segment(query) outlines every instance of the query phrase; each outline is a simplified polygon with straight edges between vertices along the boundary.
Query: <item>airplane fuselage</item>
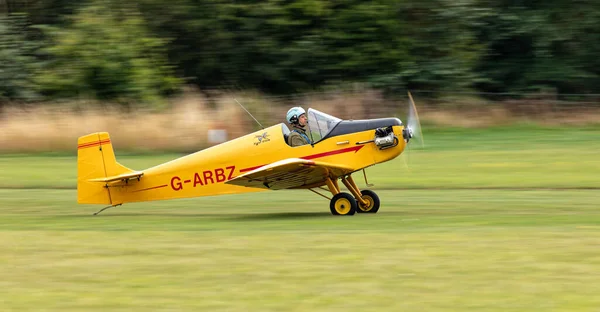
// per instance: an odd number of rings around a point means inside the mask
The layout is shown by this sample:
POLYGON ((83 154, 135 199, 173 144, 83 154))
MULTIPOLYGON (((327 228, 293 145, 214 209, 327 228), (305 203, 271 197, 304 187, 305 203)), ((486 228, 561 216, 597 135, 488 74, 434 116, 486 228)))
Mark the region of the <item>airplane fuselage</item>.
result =
MULTIPOLYGON (((353 168, 357 171, 370 166, 390 160, 401 154, 406 145, 402 135, 403 125, 396 118, 397 122, 393 122, 393 132, 399 140, 396 146, 382 150, 373 143, 375 129, 367 125, 346 123, 338 133, 332 132, 334 136, 329 136, 313 145, 291 147, 286 143, 284 133, 290 132, 285 124, 277 124, 235 139, 145 170, 143 176, 139 181, 121 182, 111 185, 109 190, 112 203, 122 203, 242 193, 264 191, 261 189, 225 184, 226 181, 270 163, 289 158, 298 158, 338 164, 353 168), (355 130, 358 132, 343 133, 355 130)), ((379 120, 377 124, 384 123, 384 120, 379 120)))

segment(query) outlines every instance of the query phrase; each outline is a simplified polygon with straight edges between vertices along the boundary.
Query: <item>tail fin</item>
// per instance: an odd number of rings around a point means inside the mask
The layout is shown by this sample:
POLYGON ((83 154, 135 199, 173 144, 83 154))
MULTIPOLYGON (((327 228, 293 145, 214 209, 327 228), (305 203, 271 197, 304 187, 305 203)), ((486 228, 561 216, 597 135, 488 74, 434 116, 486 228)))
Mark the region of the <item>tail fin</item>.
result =
POLYGON ((99 132, 86 135, 78 138, 78 156, 77 160, 78 172, 77 186, 78 196, 78 203, 83 204, 118 204, 112 202, 110 190, 104 183, 90 181, 91 179, 104 178, 121 174, 128 173, 134 171, 117 163, 114 153, 109 134, 105 132, 99 132))

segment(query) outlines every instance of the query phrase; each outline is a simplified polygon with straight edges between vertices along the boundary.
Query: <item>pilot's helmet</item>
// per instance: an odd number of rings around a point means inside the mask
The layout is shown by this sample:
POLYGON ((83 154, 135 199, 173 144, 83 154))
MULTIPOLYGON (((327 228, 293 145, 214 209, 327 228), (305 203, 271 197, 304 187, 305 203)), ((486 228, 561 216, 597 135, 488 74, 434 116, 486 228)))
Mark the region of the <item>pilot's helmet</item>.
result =
POLYGON ((298 118, 303 114, 305 114, 305 110, 301 107, 294 107, 289 110, 288 111, 286 115, 286 119, 289 123, 293 124, 298 122, 298 118))

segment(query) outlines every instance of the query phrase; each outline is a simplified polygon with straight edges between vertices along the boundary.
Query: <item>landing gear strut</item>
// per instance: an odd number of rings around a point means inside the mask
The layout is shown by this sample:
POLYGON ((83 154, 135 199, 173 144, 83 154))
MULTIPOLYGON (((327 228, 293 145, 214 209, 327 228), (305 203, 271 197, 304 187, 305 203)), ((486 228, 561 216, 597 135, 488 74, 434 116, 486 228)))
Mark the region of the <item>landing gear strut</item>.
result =
POLYGON ((368 190, 359 191, 358 187, 351 176, 352 175, 349 175, 341 177, 342 182, 350 192, 351 194, 340 192, 340 189, 336 179, 327 178, 325 182, 333 196, 330 202, 330 210, 333 215, 354 215, 356 212, 361 213, 375 213, 379 210, 380 202, 378 197, 375 192, 368 190))

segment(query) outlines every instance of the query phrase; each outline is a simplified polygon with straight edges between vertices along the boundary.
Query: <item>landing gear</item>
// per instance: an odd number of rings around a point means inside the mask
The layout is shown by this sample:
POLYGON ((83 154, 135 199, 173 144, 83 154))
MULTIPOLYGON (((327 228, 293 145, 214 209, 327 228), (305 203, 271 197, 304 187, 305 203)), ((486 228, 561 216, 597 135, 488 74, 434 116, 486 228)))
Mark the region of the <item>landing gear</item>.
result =
MULTIPOLYGON (((333 196, 330 201, 330 210, 333 215, 354 215, 356 212, 361 213, 374 213, 378 212, 380 205, 380 200, 375 192, 368 190, 359 191, 358 187, 350 175, 340 177, 345 186, 347 187, 351 194, 341 192, 336 179, 327 178, 325 182, 333 196)), ((310 190, 324 197, 327 197, 317 192, 310 190)))
POLYGON ((362 213, 375 213, 379 210, 380 202, 378 197, 375 192, 368 190, 359 191, 358 187, 350 175, 340 178, 344 184, 350 191, 356 199, 358 206, 357 212, 362 213))
POLYGON ((367 202, 367 204, 365 205, 358 205, 357 213, 376 213, 379 209, 380 205, 380 201, 376 193, 370 190, 362 190, 361 193, 363 200, 367 202))

